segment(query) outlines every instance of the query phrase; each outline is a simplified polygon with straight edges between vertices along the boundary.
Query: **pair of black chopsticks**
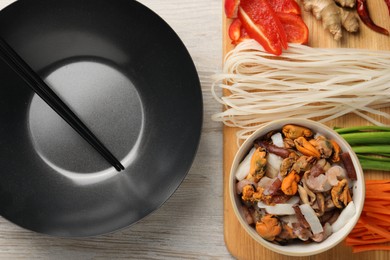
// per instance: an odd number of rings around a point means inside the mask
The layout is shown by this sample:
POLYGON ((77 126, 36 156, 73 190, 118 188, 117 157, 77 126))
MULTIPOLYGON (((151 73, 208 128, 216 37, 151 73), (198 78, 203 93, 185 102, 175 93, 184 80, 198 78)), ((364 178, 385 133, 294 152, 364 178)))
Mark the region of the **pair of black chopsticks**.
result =
POLYGON ((0 58, 4 60, 33 90, 37 94, 59 115, 91 145, 118 171, 124 170, 124 167, 87 127, 72 111, 38 75, 13 49, 4 39, 0 37, 0 58))

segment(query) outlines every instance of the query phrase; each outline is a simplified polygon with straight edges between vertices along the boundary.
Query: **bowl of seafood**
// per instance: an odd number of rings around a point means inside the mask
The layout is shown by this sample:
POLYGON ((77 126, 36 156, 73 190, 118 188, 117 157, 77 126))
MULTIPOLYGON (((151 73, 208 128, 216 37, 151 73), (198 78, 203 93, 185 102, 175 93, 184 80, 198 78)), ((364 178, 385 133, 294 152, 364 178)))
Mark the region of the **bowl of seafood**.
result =
POLYGON ((284 119, 275 121, 263 126, 256 131, 242 144, 233 161, 229 182, 229 193, 235 214, 243 228, 248 232, 251 237, 263 246, 277 253, 294 256, 306 256, 321 253, 339 244, 352 230, 358 220, 364 204, 365 190, 363 172, 356 155, 346 141, 330 128, 320 123, 304 119, 284 119))

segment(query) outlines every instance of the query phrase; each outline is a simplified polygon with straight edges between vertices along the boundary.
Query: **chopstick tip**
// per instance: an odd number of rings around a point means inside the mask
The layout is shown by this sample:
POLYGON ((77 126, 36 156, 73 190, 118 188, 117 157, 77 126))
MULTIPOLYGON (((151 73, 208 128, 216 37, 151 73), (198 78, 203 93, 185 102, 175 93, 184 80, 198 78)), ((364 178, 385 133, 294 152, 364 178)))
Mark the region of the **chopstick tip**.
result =
POLYGON ((119 172, 125 169, 125 167, 119 162, 116 164, 112 166, 119 172))

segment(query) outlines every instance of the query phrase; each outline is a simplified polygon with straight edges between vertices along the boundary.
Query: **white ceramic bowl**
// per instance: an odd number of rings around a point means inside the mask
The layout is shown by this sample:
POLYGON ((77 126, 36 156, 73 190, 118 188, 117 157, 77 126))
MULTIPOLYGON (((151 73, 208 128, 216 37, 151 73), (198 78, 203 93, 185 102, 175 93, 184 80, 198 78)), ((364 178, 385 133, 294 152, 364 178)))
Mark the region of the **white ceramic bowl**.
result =
POLYGON ((234 211, 241 225, 252 238, 263 246, 275 252, 286 255, 295 256, 307 256, 321 253, 332 248, 338 244, 350 233, 357 222, 362 211, 365 197, 365 186, 363 172, 357 157, 351 148, 349 144, 332 129, 320 123, 314 121, 303 119, 283 119, 274 121, 263 126, 255 132, 242 144, 233 161, 229 179, 229 193, 234 211), (353 186, 353 199, 356 209, 356 213, 345 226, 322 242, 318 243, 314 242, 310 243, 297 243, 289 245, 279 245, 269 242, 258 235, 255 229, 246 222, 241 210, 239 209, 240 199, 236 192, 236 180, 235 173, 240 163, 252 147, 255 140, 265 135, 270 131, 280 129, 287 124, 294 124, 303 126, 334 140, 339 144, 343 152, 349 152, 357 174, 357 180, 353 186))

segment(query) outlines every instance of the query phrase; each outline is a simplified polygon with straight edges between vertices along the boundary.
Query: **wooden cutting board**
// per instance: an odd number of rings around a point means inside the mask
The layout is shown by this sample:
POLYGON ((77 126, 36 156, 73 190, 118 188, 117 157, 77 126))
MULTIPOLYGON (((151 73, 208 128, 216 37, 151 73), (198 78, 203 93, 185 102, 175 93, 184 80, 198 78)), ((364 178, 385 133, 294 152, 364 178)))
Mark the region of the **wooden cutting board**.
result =
MULTIPOLYGON (((253 240, 240 225, 234 214, 228 193, 228 188, 229 172, 234 156, 238 149, 236 138, 236 129, 225 126, 223 130, 223 155, 224 160, 223 164, 224 204, 224 236, 226 245, 231 254, 238 259, 290 259, 291 257, 278 254, 263 247, 253 240)), ((323 29, 321 22, 317 21, 309 12, 302 11, 302 16, 308 27, 310 33, 308 45, 312 47, 337 48, 361 48, 377 50, 390 50, 390 37, 374 32, 360 21, 360 31, 356 34, 348 34, 345 32, 341 41, 339 42, 334 41, 331 35, 323 29)), ((345 246, 343 242, 333 249, 318 255, 310 257, 302 257, 302 259, 374 259, 390 259, 390 252, 381 251, 377 251, 358 253, 353 253, 350 247, 345 246)), ((373 0, 368 3, 369 10, 375 23, 389 30, 390 30, 390 16, 384 0, 373 0)), ((354 115, 348 115, 325 124, 331 127, 335 126, 342 127, 361 125, 368 125, 368 122, 354 115)), ((224 55, 235 46, 230 45, 230 40, 227 34, 228 27, 231 21, 223 15, 223 37, 224 55)), ((365 171, 365 179, 390 179, 390 173, 386 173, 378 171, 365 171)), ((384 123, 390 125, 390 120, 382 121, 384 123)), ((390 109, 383 109, 387 112, 390 113, 390 109)))

